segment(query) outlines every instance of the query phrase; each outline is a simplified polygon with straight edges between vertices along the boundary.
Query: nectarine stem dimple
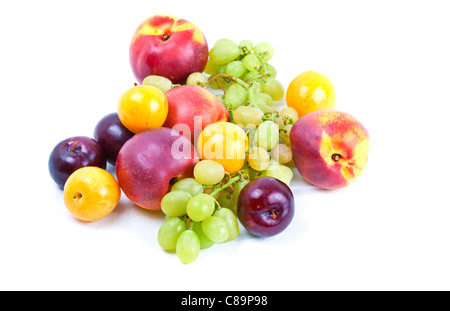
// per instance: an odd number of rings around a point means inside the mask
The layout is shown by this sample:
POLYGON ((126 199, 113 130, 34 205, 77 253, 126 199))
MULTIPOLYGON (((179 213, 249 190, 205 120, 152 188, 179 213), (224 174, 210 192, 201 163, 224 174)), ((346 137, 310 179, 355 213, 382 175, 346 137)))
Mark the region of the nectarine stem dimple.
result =
POLYGON ((334 162, 337 162, 343 157, 339 154, 333 154, 331 157, 334 162))
POLYGON ((167 34, 163 34, 162 37, 162 41, 167 41, 170 37, 171 36, 167 34))

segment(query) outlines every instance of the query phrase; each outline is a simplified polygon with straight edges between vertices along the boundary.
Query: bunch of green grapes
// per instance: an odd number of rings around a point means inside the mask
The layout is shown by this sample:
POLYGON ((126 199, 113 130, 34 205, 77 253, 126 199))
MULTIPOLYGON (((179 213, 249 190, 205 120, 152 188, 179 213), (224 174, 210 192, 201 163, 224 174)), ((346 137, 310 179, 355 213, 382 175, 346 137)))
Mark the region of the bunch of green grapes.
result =
MULTIPOLYGON (((221 204, 219 200, 223 201, 220 195, 222 190, 230 188, 236 183, 242 183, 244 178, 240 173, 233 176, 226 174, 221 164, 211 160, 204 160, 197 163, 194 169, 194 178, 188 178, 180 180, 173 185, 170 192, 165 195, 161 202, 161 208, 166 217, 158 232, 158 241, 161 247, 168 251, 175 251, 179 259, 186 264, 194 262, 197 258, 201 249, 206 249, 217 243, 223 243, 236 239, 239 233, 239 227, 235 212, 229 208, 230 204, 221 204)), ((238 192, 235 196, 237 204, 238 192)))
POLYGON ((208 85, 214 89, 222 89, 225 93, 219 97, 226 107, 231 111, 243 105, 250 103, 259 107, 265 112, 272 112, 272 102, 283 99, 285 91, 281 83, 276 79, 277 71, 272 65, 268 63, 272 58, 274 54, 274 47, 269 43, 265 42, 261 42, 253 46, 252 42, 248 40, 242 41, 239 45, 228 39, 222 39, 217 41, 209 53, 209 57, 207 65, 204 72, 210 76, 209 81, 199 73, 192 74, 187 84, 208 85))
MULTIPOLYGON (((290 130, 299 117, 295 109, 287 107, 278 112, 273 106, 273 102, 283 99, 285 92, 283 86, 276 79, 276 69, 267 62, 273 57, 274 51, 270 43, 262 42, 253 47, 251 41, 245 40, 238 45, 226 38, 216 42, 210 52, 210 56, 205 72, 209 77, 199 72, 192 73, 187 80, 186 84, 223 90, 225 94, 217 96, 230 113, 231 121, 244 129, 248 136, 249 146, 245 165, 237 174, 229 175, 220 163, 210 160, 202 160, 194 167, 194 178, 179 180, 161 202, 161 209, 167 216, 158 233, 158 242, 163 249, 176 252, 182 263, 190 263, 196 260, 201 249, 206 249, 217 243, 222 243, 236 239, 239 233, 239 226, 236 216, 239 195, 244 186, 254 179, 267 176, 279 179, 289 185, 293 177, 291 168, 292 162, 292 154, 290 142, 290 130)), ((168 88, 173 87, 158 77, 152 77, 150 83, 156 83, 168 88)))
POLYGON ((293 173, 289 166, 293 164, 292 160, 293 156, 290 143, 290 131, 293 125, 299 118, 295 109, 287 107, 282 109, 279 113, 274 113, 269 116, 265 115, 262 111, 254 107, 242 106, 234 111, 234 120, 237 124, 242 125, 248 134, 249 138, 248 167, 249 165, 251 179, 268 176, 276 178, 284 182, 289 186, 293 177, 293 173))

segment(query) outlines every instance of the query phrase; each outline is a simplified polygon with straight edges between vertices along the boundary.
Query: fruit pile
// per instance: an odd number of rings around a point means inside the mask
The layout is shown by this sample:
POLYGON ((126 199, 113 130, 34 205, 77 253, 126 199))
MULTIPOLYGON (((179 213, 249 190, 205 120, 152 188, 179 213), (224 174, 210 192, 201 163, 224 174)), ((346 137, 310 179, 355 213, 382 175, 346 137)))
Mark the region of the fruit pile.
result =
POLYGON ((119 99, 117 111, 106 116, 95 126, 93 138, 76 136, 60 142, 50 154, 49 168, 52 178, 63 190, 64 203, 71 214, 82 221, 94 221, 109 215, 117 205, 122 192, 137 206, 150 210, 161 210, 166 216, 158 232, 157 239, 160 246, 166 251, 174 251, 183 263, 191 263, 197 259, 201 250, 236 239, 239 234, 239 223, 250 233, 256 236, 267 237, 277 235, 287 228, 293 219, 295 210, 294 196, 290 188, 294 167, 310 183, 323 189, 338 189, 352 184, 363 172, 367 161, 369 143, 368 132, 361 123, 349 114, 335 110, 335 91, 330 81, 322 74, 312 71, 303 72, 293 80, 286 91, 280 82, 276 80, 277 71, 269 62, 276 52, 271 44, 262 42, 255 45, 247 39, 238 44, 228 39, 218 40, 210 50, 205 37, 198 27, 186 20, 164 15, 156 15, 147 19, 137 28, 130 45, 131 68, 139 83, 124 92, 119 99), (272 104, 285 98, 288 105, 278 112, 272 104), (117 179, 106 170, 106 164, 115 166, 117 179))

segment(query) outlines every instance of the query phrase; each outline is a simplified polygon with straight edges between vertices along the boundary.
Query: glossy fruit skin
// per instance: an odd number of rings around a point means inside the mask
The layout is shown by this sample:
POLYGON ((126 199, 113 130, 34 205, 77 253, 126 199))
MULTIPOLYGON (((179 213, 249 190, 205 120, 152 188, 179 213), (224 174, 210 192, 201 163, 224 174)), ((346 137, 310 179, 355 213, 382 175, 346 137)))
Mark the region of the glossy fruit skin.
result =
POLYGON ((206 89, 195 85, 184 85, 172 89, 165 93, 169 107, 169 111, 165 122, 163 126, 165 127, 172 128, 177 125, 184 124, 188 126, 190 133, 182 133, 190 137, 193 143, 195 143, 198 136, 203 129, 210 124, 225 121, 230 121, 229 113, 223 104, 218 99, 216 96, 206 89), (195 122, 195 118, 199 119, 202 123, 195 122))
POLYGON ((48 165, 49 171, 52 178, 60 188, 64 188, 65 183, 71 174, 80 168, 88 166, 96 166, 105 170, 107 165, 106 155, 104 151, 97 141, 89 137, 81 136, 76 136, 64 140, 58 143, 54 148, 50 155, 48 165))
POLYGON ((296 77, 290 84, 286 92, 286 101, 288 106, 294 108, 298 113, 300 118, 311 112, 323 109, 330 109, 334 108, 336 97, 334 86, 327 77, 320 73, 313 71, 306 71, 296 77))
POLYGON ((207 42, 205 37, 199 28, 193 24, 183 19, 167 15, 155 15, 142 22, 134 33, 130 46, 129 54, 131 67, 134 74, 140 85, 144 78, 150 75, 154 75, 163 76, 169 79, 175 84, 183 84, 192 72, 202 72, 206 66, 209 51, 207 42))
POLYGON ((347 113, 331 109, 312 112, 296 122, 291 131, 290 136, 294 162, 300 174, 309 182, 321 188, 328 189, 337 189, 345 187, 355 182, 362 174, 367 164, 369 148, 369 135, 367 129, 355 118, 347 113))
POLYGON ((118 154, 123 144, 135 135, 125 127, 121 122, 119 118, 117 113, 111 113, 102 118, 97 124, 94 130, 94 139, 98 142, 105 152, 107 158, 107 162, 115 167, 118 154))
POLYGON ((116 173, 120 186, 128 198, 137 205, 145 209, 156 210, 161 210, 160 204, 162 199, 177 179, 193 177, 193 169, 199 158, 194 147, 189 139, 166 128, 152 128, 137 134, 125 143, 119 153, 116 164, 116 173), (191 150, 182 150, 187 153, 182 158, 174 157, 171 152, 172 146, 178 143, 191 150))
POLYGON ((233 174, 239 171, 243 167, 248 149, 248 138, 244 131, 241 128, 234 124, 229 122, 218 122, 207 126, 200 134, 197 144, 197 150, 201 153, 202 159, 213 160, 221 164, 228 173, 233 174))
POLYGON ((95 167, 84 167, 74 172, 69 178, 65 184, 63 198, 68 211, 76 218, 82 221, 89 222, 98 220, 108 215, 115 209, 119 202, 121 195, 121 191, 118 183, 114 177, 106 170, 95 167))
POLYGON ((243 188, 239 196, 238 202, 237 215, 240 221, 247 231, 256 236, 267 237, 276 235, 283 231, 291 222, 294 216, 295 209, 294 198, 291 190, 286 184, 274 178, 268 177, 263 177, 252 181, 243 188))
POLYGON ((118 115, 121 122, 127 129, 134 133, 138 133, 146 129, 154 127, 161 127, 164 123, 167 117, 168 111, 168 103, 164 93, 157 87, 149 85, 138 85, 127 90, 120 98, 118 106, 118 115))

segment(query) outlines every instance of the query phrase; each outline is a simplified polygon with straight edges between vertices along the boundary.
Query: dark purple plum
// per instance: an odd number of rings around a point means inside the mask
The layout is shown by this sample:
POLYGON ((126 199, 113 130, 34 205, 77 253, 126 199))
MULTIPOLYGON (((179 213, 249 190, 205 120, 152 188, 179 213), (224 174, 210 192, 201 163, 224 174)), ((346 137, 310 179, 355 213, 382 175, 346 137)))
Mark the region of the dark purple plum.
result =
POLYGON ((66 139, 57 144, 51 153, 50 156, 48 165, 51 176, 56 183, 60 188, 64 188, 65 183, 69 176, 75 171, 80 168, 88 166, 94 166, 106 169, 107 162, 105 153, 101 146, 97 142, 97 141, 92 138, 81 136, 66 139))
POLYGON ((295 207, 293 194, 289 187, 284 183, 272 177, 263 177, 252 181, 245 186, 241 191, 238 201, 237 215, 241 223, 251 234, 264 237, 273 236, 283 231, 292 221, 294 214, 295 207))
POLYGON ((117 113, 111 113, 102 118, 98 123, 95 128, 94 133, 94 138, 102 147, 106 154, 107 162, 115 167, 118 154, 123 145, 131 138, 134 134, 125 127, 121 122, 119 118, 117 113))

